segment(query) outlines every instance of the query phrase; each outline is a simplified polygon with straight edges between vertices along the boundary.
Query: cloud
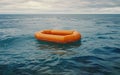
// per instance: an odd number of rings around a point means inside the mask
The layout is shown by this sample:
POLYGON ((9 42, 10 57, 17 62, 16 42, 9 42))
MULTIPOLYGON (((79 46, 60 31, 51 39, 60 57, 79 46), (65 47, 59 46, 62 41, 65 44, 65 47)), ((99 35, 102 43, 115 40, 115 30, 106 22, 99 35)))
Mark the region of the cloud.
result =
POLYGON ((97 14, 102 13, 111 13, 109 14, 113 13, 118 14, 120 13, 120 0, 0 0, 0 13, 35 13, 39 14, 40 13, 67 13, 84 14, 99 13, 97 14))

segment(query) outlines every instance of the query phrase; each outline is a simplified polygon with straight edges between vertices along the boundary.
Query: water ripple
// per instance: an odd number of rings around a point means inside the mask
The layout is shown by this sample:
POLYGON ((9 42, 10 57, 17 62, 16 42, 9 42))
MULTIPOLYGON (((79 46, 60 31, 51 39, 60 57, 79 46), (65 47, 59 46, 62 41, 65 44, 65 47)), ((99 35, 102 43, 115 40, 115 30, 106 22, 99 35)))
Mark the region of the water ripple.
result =
POLYGON ((69 15, 44 15, 27 15, 23 14, 25 15, 0 15, 0 75, 119 75, 120 73, 120 41, 119 34, 120 32, 119 28, 120 21, 120 15, 69 15), (41 41, 39 41, 34 38, 34 33, 37 31, 42 30, 45 29, 74 29, 80 32, 81 32, 82 38, 80 41, 74 43, 68 44, 59 44, 41 41))

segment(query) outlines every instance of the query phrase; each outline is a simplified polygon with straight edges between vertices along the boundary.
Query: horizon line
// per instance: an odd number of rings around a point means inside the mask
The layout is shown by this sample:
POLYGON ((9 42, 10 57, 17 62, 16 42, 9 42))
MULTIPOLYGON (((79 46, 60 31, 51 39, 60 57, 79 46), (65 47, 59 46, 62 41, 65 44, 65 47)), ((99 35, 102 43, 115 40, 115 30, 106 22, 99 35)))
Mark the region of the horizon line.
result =
MULTIPOLYGON (((29 14, 27 15, 32 14, 36 15, 35 14, 37 15, 38 14, 45 15, 43 14, 47 15, 46 14, 50 15, 49 14, 51 15, 54 14, 52 15, 57 14, 67 14, 65 15, 69 14, 67 15, 72 14, 78 14, 85 15, 83 14, 88 15, 86 14, 90 15, 87 13, 0 13, 1 14, 29 14)), ((120 13, 89 13, 92 14, 120 14, 120 13)))

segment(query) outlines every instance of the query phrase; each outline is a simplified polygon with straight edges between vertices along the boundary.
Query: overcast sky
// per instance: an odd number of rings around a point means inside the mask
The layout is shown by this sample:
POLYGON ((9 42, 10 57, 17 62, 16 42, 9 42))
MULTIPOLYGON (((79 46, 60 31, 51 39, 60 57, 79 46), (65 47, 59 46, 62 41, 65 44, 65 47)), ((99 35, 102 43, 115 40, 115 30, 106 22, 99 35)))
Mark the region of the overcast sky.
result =
POLYGON ((20 14, 25 13, 36 14, 34 13, 39 14, 55 14, 53 13, 58 14, 120 14, 120 0, 0 0, 0 13, 6 14, 4 13, 11 14, 18 14, 16 13, 20 14))

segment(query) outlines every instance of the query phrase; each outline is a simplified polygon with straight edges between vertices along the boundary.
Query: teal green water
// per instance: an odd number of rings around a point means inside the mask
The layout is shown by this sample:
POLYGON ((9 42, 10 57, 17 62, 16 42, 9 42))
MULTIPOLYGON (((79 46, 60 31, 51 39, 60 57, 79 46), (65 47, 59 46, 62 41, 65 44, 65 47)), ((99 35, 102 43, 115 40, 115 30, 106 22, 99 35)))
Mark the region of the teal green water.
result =
POLYGON ((113 15, 107 15, 103 14, 99 15, 68 15, 41 15, 24 15, 26 14, 20 15, 9 15, 1 14, 0 17, 0 75, 119 75, 120 73, 120 16, 119 14, 113 15), (45 29, 72 29, 76 30, 80 32, 83 38, 79 41, 71 44, 67 44, 63 45, 54 43, 39 41, 34 38, 34 33, 37 31, 42 30, 45 29))

